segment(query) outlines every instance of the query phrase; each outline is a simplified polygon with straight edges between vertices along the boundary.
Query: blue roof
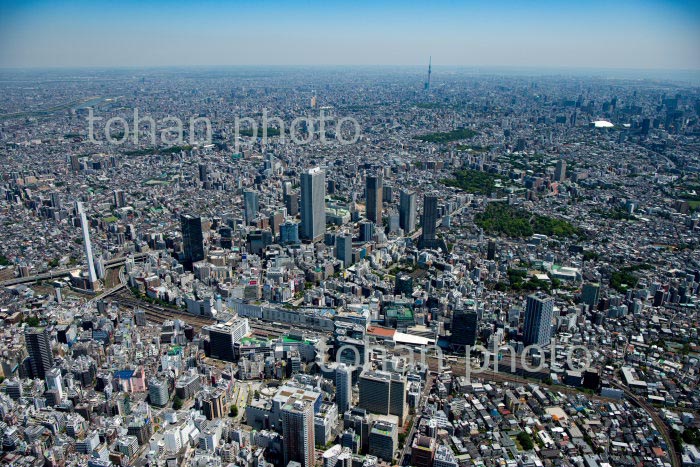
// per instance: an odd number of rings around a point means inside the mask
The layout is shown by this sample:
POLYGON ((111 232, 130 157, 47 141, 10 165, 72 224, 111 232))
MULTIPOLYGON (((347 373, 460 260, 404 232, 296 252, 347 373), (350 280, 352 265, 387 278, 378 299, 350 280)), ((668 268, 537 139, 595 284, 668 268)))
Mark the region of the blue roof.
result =
POLYGON ((115 371, 115 375, 114 373, 115 378, 120 379, 131 379, 134 373, 134 370, 118 370, 120 371, 115 371))

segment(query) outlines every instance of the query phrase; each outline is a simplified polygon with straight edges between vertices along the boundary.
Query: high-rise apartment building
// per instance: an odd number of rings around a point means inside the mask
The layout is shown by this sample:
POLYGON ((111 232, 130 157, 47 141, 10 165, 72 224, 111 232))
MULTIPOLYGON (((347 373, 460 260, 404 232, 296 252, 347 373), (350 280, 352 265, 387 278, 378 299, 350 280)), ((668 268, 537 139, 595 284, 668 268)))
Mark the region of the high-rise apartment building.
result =
POLYGON ((325 218, 325 192, 326 186, 325 177, 325 173, 321 168, 317 167, 308 170, 301 175, 301 230, 300 234, 303 240, 316 241, 322 239, 325 232, 326 219, 325 218))
POLYGON ((315 444, 314 411, 313 403, 309 400, 292 398, 281 408, 282 420, 284 456, 284 465, 288 465, 290 461, 295 461, 301 464, 302 467, 313 467, 315 462, 315 444))
POLYGON ((335 371, 336 397, 336 403, 339 413, 344 413, 350 409, 352 405, 352 367, 346 365, 341 363, 338 366, 335 371))
POLYGON ((30 361, 32 377, 44 380, 53 366, 53 358, 49 334, 45 327, 39 328, 25 328, 25 342, 30 361))
POLYGON ((553 298, 541 292, 527 297, 524 325, 524 341, 526 345, 536 345, 540 346, 549 345, 551 338, 551 331, 553 315, 553 298))

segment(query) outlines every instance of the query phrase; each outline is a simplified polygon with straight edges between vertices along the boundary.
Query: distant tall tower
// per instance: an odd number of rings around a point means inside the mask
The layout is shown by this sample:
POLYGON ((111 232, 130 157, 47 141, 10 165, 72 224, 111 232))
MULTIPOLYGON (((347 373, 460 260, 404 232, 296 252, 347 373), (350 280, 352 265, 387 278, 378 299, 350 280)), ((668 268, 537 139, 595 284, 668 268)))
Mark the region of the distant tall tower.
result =
POLYGON ((325 191, 326 187, 325 172, 319 167, 315 167, 301 174, 301 237, 306 240, 316 241, 322 238, 325 232, 326 219, 325 218, 325 191))
POLYGON ((97 278, 95 270, 88 223, 83 208, 82 203, 76 200, 76 211, 80 218, 81 226, 83 233, 83 240, 87 262, 89 283, 91 288, 94 289, 97 285, 97 278))
POLYGON ((432 63, 432 57, 430 57, 429 62, 428 75, 427 80, 425 83, 425 90, 428 91, 430 90, 431 73, 432 63))
POLYGON ((282 408, 282 418, 284 457, 284 465, 288 465, 290 461, 295 461, 301 464, 302 467, 313 467, 315 462, 315 442, 314 409, 312 402, 307 400, 299 399, 290 399, 282 408))
POLYGON ((383 185, 383 178, 381 174, 366 177, 366 218, 378 225, 382 225, 383 185))
POLYGON ((49 334, 46 328, 25 328, 25 342, 30 361, 32 377, 44 380, 53 366, 53 358, 49 334))

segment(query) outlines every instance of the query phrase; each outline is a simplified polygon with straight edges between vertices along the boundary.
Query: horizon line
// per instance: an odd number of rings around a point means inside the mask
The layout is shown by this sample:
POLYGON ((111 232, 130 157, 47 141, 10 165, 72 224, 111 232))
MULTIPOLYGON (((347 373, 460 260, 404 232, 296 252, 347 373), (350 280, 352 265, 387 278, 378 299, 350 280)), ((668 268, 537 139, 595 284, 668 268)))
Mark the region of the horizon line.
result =
MULTIPOLYGON (((136 69, 198 68, 258 68, 263 67, 286 68, 337 68, 341 67, 354 68, 425 68, 426 64, 378 64, 374 63, 362 64, 356 63, 318 64, 305 63, 291 64, 267 63, 258 63, 256 64, 184 64, 144 65, 140 64, 128 65, 40 65, 12 66, 0 65, 0 71, 29 71, 88 70, 99 69, 103 70, 136 69)), ((437 68, 458 69, 510 69, 533 70, 579 70, 620 71, 642 71, 691 72, 700 73, 700 68, 640 67, 622 67, 579 65, 574 66, 568 65, 519 65, 493 64, 489 65, 467 64, 437 64, 437 68)))

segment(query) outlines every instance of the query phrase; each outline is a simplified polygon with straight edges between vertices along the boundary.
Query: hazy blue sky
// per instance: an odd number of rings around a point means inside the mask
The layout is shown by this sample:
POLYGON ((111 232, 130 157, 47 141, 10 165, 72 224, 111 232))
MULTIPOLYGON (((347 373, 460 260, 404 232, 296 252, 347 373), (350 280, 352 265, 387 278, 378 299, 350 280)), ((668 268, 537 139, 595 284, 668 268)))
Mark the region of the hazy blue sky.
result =
POLYGON ((145 5, 138 1, 0 1, 0 67, 147 66, 182 65, 254 65, 258 64, 301 65, 361 64, 372 65, 423 65, 431 54, 436 65, 700 69, 700 1, 613 0, 559 1, 397 1, 264 1, 152 1, 145 5))

